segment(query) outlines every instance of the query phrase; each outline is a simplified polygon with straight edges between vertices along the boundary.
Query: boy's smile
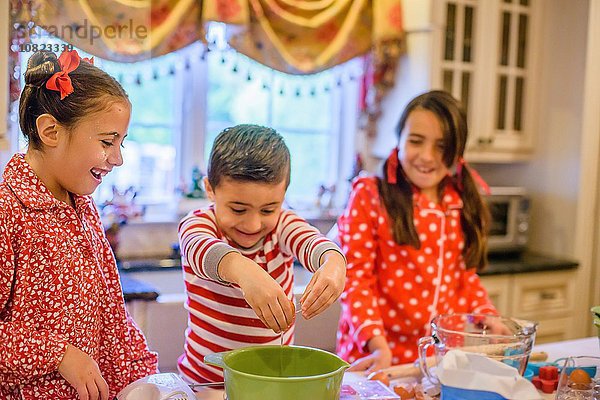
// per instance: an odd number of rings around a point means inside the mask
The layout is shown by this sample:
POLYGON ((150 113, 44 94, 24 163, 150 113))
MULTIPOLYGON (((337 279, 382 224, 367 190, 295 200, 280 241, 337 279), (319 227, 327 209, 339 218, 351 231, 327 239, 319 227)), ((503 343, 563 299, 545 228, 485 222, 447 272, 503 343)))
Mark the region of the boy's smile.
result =
POLYGON ((250 248, 257 244, 270 232, 274 229, 278 221, 287 186, 285 180, 279 183, 273 184, 261 182, 245 181, 239 181, 226 177, 214 189, 206 177, 204 182, 209 199, 214 202, 215 213, 219 229, 240 248, 250 248))

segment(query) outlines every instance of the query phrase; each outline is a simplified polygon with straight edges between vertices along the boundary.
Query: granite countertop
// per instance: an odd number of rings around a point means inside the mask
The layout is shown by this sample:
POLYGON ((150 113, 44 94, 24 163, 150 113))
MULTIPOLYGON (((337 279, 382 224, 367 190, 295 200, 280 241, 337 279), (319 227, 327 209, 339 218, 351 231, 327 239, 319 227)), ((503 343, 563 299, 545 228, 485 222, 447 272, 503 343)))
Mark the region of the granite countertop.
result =
POLYGON ((138 300, 152 301, 157 299, 159 295, 157 289, 150 285, 144 282, 128 277, 127 274, 120 274, 120 278, 124 296, 125 301, 138 300))
POLYGON ((511 274, 537 272, 546 272, 572 269, 577 268, 578 262, 571 260, 553 257, 532 252, 524 252, 519 254, 493 255, 489 256, 489 265, 484 271, 479 273, 481 275, 490 275, 511 274))

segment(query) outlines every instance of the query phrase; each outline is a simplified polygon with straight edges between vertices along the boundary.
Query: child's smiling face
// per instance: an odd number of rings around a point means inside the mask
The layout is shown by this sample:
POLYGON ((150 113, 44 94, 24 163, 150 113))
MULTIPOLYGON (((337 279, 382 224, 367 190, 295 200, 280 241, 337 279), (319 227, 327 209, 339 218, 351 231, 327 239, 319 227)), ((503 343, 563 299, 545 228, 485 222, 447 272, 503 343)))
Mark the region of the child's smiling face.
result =
POLYGON ((86 116, 70 129, 59 125, 54 118, 46 114, 40 117, 39 128, 46 133, 42 134, 45 148, 36 162, 37 166, 34 170, 57 199, 70 204, 69 192, 79 195, 89 195, 98 187, 104 176, 123 163, 121 151, 121 146, 126 135, 130 117, 130 107, 128 103, 121 101, 114 101, 105 109, 86 116))
POLYGON ((444 139, 442 127, 436 115, 431 111, 417 108, 410 113, 400 137, 399 146, 399 159, 406 176, 415 185, 432 201, 437 201, 437 189, 439 184, 449 172, 449 168, 443 162, 444 148, 444 139))
POLYGON ((286 191, 286 180, 274 184, 262 182, 244 181, 237 181, 230 178, 223 178, 215 189, 210 184, 206 178, 205 183, 209 199, 214 202, 215 215, 220 229, 224 234, 241 248, 250 248, 255 245, 274 229, 279 218, 286 191))

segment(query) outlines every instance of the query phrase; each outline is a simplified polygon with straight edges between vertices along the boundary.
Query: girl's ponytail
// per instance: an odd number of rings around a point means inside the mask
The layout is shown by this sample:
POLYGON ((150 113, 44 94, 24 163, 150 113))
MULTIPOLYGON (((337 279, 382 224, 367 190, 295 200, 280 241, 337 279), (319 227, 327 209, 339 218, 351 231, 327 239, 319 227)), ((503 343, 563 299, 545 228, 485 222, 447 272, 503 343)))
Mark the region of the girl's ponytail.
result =
POLYGON ((487 237, 490 221, 490 216, 489 211, 482 198, 479 191, 479 187, 472 175, 477 173, 470 170, 462 160, 460 166, 455 177, 456 182, 463 201, 463 210, 461 218, 461 223, 464 234, 465 245, 464 250, 464 257, 467 268, 476 267, 478 271, 482 270, 486 265, 487 261, 487 237))
POLYGON ((394 149, 386 161, 383 166, 383 178, 377 180, 378 188, 382 202, 388 214, 390 222, 392 226, 392 233, 395 243, 410 245, 416 248, 420 248, 420 241, 415 227, 413 221, 413 197, 411 184, 407 179, 398 162, 398 154, 397 149, 394 149))

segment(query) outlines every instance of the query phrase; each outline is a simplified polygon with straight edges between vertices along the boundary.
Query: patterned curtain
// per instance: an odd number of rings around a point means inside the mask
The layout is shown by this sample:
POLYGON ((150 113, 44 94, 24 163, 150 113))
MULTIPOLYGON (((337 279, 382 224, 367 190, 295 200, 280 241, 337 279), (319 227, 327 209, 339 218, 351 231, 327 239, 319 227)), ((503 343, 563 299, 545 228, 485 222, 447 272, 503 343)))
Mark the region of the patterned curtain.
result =
POLYGON ((227 23, 230 34, 228 41, 234 49, 267 66, 286 73, 307 74, 325 70, 360 55, 365 55, 368 74, 363 78, 364 88, 363 110, 366 117, 367 132, 372 135, 381 100, 388 89, 393 86, 396 63, 403 50, 404 40, 402 23, 401 0, 105 0, 101 1, 83 0, 10 0, 13 31, 12 50, 17 53, 20 45, 28 41, 29 35, 35 26, 41 26, 49 33, 89 53, 108 60, 124 62, 132 62, 159 56, 182 48, 198 40, 205 41, 204 22, 217 21, 227 23))

